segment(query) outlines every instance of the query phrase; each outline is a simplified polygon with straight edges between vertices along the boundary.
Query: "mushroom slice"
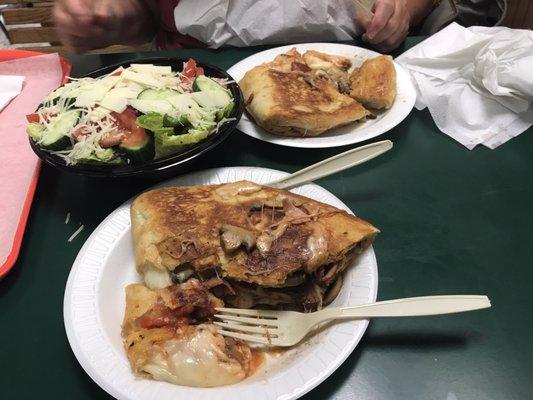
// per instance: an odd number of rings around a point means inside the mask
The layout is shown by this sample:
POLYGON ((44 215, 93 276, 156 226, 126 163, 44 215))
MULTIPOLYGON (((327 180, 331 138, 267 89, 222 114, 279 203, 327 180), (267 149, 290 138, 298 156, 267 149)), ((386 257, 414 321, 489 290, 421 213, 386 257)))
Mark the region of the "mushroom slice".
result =
POLYGON ((342 287, 343 277, 339 276, 333 284, 327 290, 323 300, 324 306, 325 306, 331 303, 337 296, 339 294, 342 287))
POLYGON ((304 283, 307 276, 303 273, 295 273, 288 277, 285 281, 281 286, 282 287, 294 287, 304 283))

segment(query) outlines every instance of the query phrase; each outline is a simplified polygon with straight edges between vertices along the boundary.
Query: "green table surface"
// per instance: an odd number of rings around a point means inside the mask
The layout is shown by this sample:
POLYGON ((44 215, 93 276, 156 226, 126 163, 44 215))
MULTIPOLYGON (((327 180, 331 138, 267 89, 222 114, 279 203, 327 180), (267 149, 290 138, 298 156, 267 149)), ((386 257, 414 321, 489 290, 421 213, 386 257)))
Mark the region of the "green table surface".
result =
MULTIPOLYGON (((343 201, 357 214, 382 230, 374 245, 379 267, 379 300, 424 295, 461 294, 487 294, 493 303, 493 309, 447 316, 373 320, 358 347, 333 375, 303 398, 308 399, 368 400, 403 399, 418 400, 533 399, 532 293, 533 273, 533 128, 495 150, 480 147, 470 151, 438 131, 428 112, 414 110, 402 123, 380 138, 394 141, 394 149, 378 159, 318 182, 343 201)), ((83 243, 104 218, 125 200, 156 183, 157 179, 111 181, 86 179, 43 166, 19 259, 11 272, 0 284, 0 399, 104 399, 110 397, 91 380, 78 363, 69 346, 63 324, 63 297, 66 280, 73 262, 83 243), (66 241, 81 223, 86 227, 71 244, 66 241), (65 224, 66 212, 71 212, 70 224, 65 224)), ((291 172, 350 148, 318 149, 297 149, 272 145, 235 132, 221 145, 191 165, 190 170, 229 166, 260 166, 291 172)), ((162 54, 193 58, 226 68, 259 49, 227 49, 218 51, 191 50, 162 54)), ((129 54, 71 57, 74 76, 82 76, 94 68, 154 53, 129 54)), ((409 38, 406 46, 414 45, 420 38, 409 38)))

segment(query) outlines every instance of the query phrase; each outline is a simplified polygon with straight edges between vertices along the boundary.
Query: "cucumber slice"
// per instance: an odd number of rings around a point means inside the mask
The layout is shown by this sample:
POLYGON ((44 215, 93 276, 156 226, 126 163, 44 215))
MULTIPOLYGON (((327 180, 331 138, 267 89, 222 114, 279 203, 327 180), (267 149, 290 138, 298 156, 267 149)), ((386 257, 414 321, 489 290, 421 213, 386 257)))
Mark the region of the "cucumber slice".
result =
POLYGON ((94 159, 90 159, 87 161, 82 160, 80 163, 99 164, 108 164, 119 165, 124 164, 124 162, 120 157, 116 157, 106 161, 100 160, 96 158, 94 159))
POLYGON ((44 148, 48 150, 55 151, 64 150, 68 148, 72 145, 72 143, 69 137, 70 136, 63 136, 55 138, 55 140, 49 139, 45 139, 45 141, 41 142, 41 146, 44 148))
POLYGON ((77 125, 81 115, 81 112, 77 110, 72 110, 60 114, 51 120, 42 132, 39 142, 40 146, 46 149, 55 151, 59 150, 63 150, 70 146, 71 146, 70 134, 75 126, 77 125))
POLYGON ((61 105, 66 109, 72 108, 76 102, 76 98, 70 97, 64 98, 60 96, 56 97, 51 100, 51 105, 61 105))
POLYGON ((153 89, 149 88, 142 91, 138 94, 137 99, 144 100, 166 100, 175 97, 180 96, 183 94, 173 89, 153 89))
POLYGON ((129 104, 134 108, 141 112, 141 113, 146 114, 153 112, 163 114, 171 113, 173 111, 173 107, 168 101, 159 99, 154 100, 140 99, 129 99, 129 104))
POLYGON ((134 146, 129 146, 122 144, 119 145, 119 148, 125 153, 123 158, 131 164, 139 163, 152 160, 154 159, 155 151, 154 141, 151 135, 147 135, 146 140, 142 143, 137 144, 134 146))
POLYGON ((196 92, 192 93, 192 97, 194 101, 204 108, 209 110, 214 109, 222 109, 226 107, 232 100, 229 94, 225 91, 221 91, 205 90, 207 91, 196 92))
POLYGON ((197 102, 195 102, 191 94, 187 93, 188 94, 183 94, 179 96, 171 97, 166 99, 180 114, 187 113, 191 112, 193 110, 197 110, 200 108, 197 102))
POLYGON ((193 83, 192 88, 194 92, 207 91, 222 91, 227 93, 227 90, 223 86, 211 79, 203 75, 197 77, 193 83))

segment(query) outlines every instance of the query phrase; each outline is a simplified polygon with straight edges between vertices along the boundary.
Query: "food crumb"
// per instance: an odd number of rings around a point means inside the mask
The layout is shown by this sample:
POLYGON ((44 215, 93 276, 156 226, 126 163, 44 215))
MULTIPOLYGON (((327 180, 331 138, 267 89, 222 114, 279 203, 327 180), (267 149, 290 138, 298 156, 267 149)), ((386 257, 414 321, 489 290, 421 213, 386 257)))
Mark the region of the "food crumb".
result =
POLYGON ((84 229, 84 225, 83 224, 69 237, 68 242, 72 242, 79 233, 84 229))
POLYGON ((65 223, 66 224, 68 224, 70 219, 70 215, 71 215, 69 211, 66 216, 65 223))

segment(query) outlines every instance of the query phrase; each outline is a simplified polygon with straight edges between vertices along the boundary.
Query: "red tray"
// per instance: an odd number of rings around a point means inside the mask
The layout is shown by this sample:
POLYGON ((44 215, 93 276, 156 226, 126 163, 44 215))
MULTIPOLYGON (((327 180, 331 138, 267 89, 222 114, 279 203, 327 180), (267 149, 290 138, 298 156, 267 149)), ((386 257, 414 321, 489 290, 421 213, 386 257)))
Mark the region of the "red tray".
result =
MULTIPOLYGON (((28 217, 36 188, 40 170, 40 161, 35 170, 32 181, 29 186, 20 218, 15 234, 11 250, 5 262, 0 267, 0 279, 4 277, 11 269, 15 263, 18 257, 28 217)), ((12 49, 14 50, 0 50, 0 62, 46 54, 40 52, 12 49)), ((66 83, 67 77, 70 73, 71 69, 71 65, 69 61, 62 57, 60 57, 60 61, 63 77, 63 83, 66 83)))

